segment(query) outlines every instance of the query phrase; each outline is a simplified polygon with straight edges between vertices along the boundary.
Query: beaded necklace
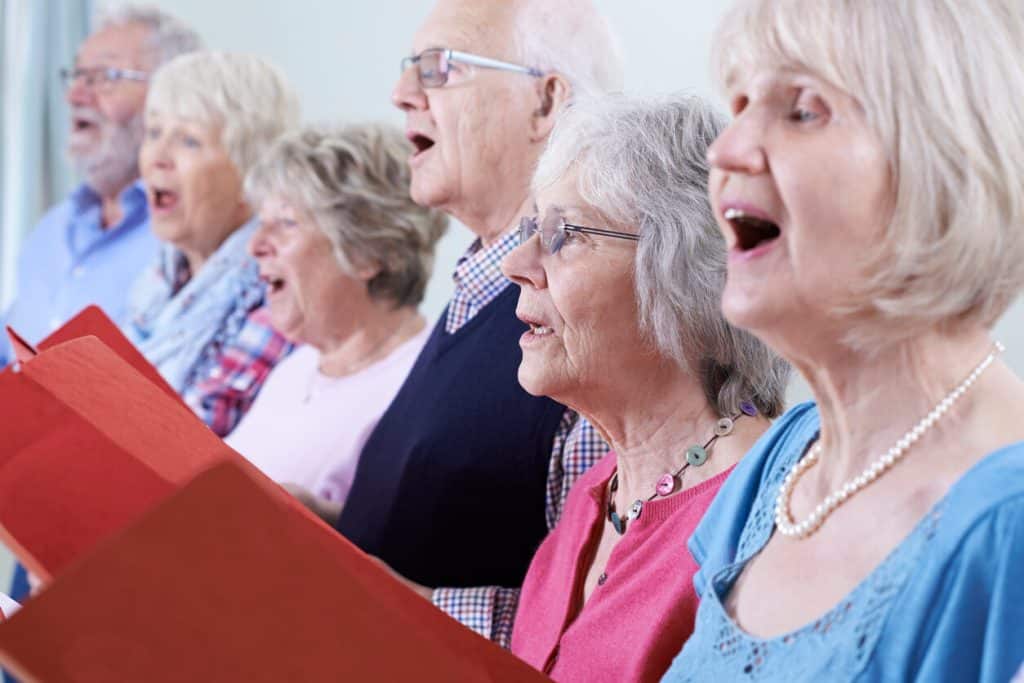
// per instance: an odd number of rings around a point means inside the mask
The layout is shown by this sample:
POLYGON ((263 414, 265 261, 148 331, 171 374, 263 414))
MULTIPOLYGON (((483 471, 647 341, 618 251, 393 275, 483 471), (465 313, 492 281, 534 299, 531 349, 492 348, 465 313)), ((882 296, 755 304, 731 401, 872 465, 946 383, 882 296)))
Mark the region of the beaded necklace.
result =
POLYGON ((692 445, 686 449, 684 462, 676 471, 663 474, 656 483, 655 492, 645 500, 637 499, 631 504, 625 515, 620 515, 616 510, 614 500, 618 485, 618 474, 617 470, 612 474, 607 501, 607 517, 618 534, 624 535, 627 523, 641 517, 644 505, 658 497, 666 497, 678 490, 681 484, 681 475, 689 466, 700 467, 708 461, 709 450, 718 439, 732 433, 736 420, 745 415, 753 417, 757 415, 757 408, 751 401, 744 401, 740 403, 740 412, 732 417, 722 417, 715 425, 713 434, 706 443, 692 445))

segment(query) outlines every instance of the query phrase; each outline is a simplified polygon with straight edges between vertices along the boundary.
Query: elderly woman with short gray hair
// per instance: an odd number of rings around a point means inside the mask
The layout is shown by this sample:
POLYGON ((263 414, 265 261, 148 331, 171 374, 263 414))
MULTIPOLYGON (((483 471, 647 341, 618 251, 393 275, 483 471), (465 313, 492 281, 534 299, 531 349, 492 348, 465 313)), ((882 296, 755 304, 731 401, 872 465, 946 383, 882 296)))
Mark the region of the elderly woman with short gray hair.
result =
POLYGON ((690 633, 698 602, 691 581, 695 567, 684 544, 731 470, 782 409, 788 367, 755 338, 730 326, 718 310, 725 272, 725 245, 708 204, 706 151, 722 127, 722 119, 701 99, 678 96, 663 100, 639 101, 616 97, 578 103, 559 120, 533 181, 537 215, 521 221, 521 245, 506 257, 502 270, 521 287, 517 315, 531 327, 521 338, 523 358, 518 377, 529 393, 546 395, 579 411, 601 432, 613 449, 570 490, 561 521, 537 552, 524 582, 512 640, 512 651, 558 680, 657 681, 690 633))
POLYGON ((249 247, 268 286, 270 318, 275 328, 300 346, 272 372, 253 407, 226 441, 272 478, 288 485, 310 504, 309 495, 316 496, 320 513, 336 518, 350 488, 363 445, 408 374, 430 332, 417 310, 431 274, 435 246, 449 222, 443 213, 416 204, 409 195, 410 173, 406 160, 411 146, 399 130, 381 125, 358 125, 341 128, 314 126, 288 135, 277 142, 246 179, 247 194, 260 204, 260 224, 249 247))
POLYGON ((200 52, 178 57, 159 70, 151 83, 144 114, 144 138, 138 161, 146 188, 153 232, 164 244, 157 263, 140 278, 130 294, 131 317, 125 332, 183 399, 218 435, 228 434, 249 407, 273 365, 290 351, 290 345, 257 313, 264 302, 265 288, 245 247, 257 224, 242 190, 243 178, 264 151, 284 131, 298 122, 299 106, 294 92, 277 69, 254 55, 213 52, 200 52))

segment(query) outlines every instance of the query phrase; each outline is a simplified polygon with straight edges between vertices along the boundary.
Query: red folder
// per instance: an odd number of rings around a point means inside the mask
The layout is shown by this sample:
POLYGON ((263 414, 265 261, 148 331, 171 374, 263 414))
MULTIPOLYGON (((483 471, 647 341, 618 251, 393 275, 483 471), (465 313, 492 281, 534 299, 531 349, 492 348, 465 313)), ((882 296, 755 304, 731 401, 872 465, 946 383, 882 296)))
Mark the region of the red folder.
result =
POLYGON ((141 374, 173 397, 178 399, 178 395, 173 389, 101 309, 94 305, 85 308, 61 327, 40 342, 37 349, 27 342, 14 330, 8 326, 6 330, 14 348, 17 361, 24 362, 39 354, 40 350, 45 350, 67 341, 87 336, 95 336, 141 374))
POLYGON ((454 621, 405 587, 327 526, 313 522, 290 505, 282 491, 264 478, 233 463, 223 463, 201 475, 137 523, 64 573, 0 627, 0 663, 25 681, 146 681, 152 683, 191 681, 418 681, 457 682, 549 680, 509 653, 454 621))
POLYGON ((41 343, 39 352, 23 342, 16 343, 19 362, 0 373, 0 506, 0 539, 18 555, 28 569, 45 580, 107 536, 122 528, 210 465, 225 459, 242 459, 201 423, 145 359, 97 308, 87 310, 41 343))

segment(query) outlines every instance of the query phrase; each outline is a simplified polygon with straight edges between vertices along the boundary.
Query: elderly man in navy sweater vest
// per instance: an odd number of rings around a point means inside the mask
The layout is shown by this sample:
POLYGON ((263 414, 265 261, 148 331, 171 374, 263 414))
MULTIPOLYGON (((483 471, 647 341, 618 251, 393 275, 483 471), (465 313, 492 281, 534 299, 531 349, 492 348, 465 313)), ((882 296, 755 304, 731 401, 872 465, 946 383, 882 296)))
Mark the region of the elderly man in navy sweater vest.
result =
POLYGON ((532 171, 558 116, 575 96, 621 90, 621 61, 609 27, 588 0, 512 0, 482 3, 475 0, 439 0, 417 33, 393 91, 393 103, 406 114, 406 133, 414 148, 410 160, 414 201, 441 209, 467 226, 477 236, 454 270, 455 292, 401 390, 365 445, 349 496, 339 514, 324 513, 347 538, 382 560, 416 590, 472 629, 507 646, 521 582, 533 553, 559 515, 564 496, 575 479, 607 451, 598 434, 573 412, 546 398, 529 396, 518 384, 519 338, 528 327, 514 316, 519 291, 500 272, 501 259, 518 244, 519 217, 534 213, 529 190, 532 171))

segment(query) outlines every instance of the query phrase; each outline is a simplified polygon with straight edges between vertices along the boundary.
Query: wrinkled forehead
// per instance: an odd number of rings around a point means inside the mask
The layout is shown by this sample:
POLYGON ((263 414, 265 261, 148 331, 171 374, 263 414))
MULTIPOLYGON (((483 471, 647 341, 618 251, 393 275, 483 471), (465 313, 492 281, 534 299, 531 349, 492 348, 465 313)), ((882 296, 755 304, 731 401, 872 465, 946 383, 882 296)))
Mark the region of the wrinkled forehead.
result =
POLYGON ((517 0, 491 0, 483 3, 478 0, 439 0, 416 32, 413 42, 413 52, 417 53, 428 48, 441 47, 470 52, 496 58, 511 58, 515 41, 516 19, 521 3, 517 0))
POLYGON ((95 64, 107 66, 144 67, 150 53, 150 45, 151 31, 145 26, 138 23, 125 23, 106 26, 93 33, 80 45, 76 55, 76 63, 83 65, 95 64))

